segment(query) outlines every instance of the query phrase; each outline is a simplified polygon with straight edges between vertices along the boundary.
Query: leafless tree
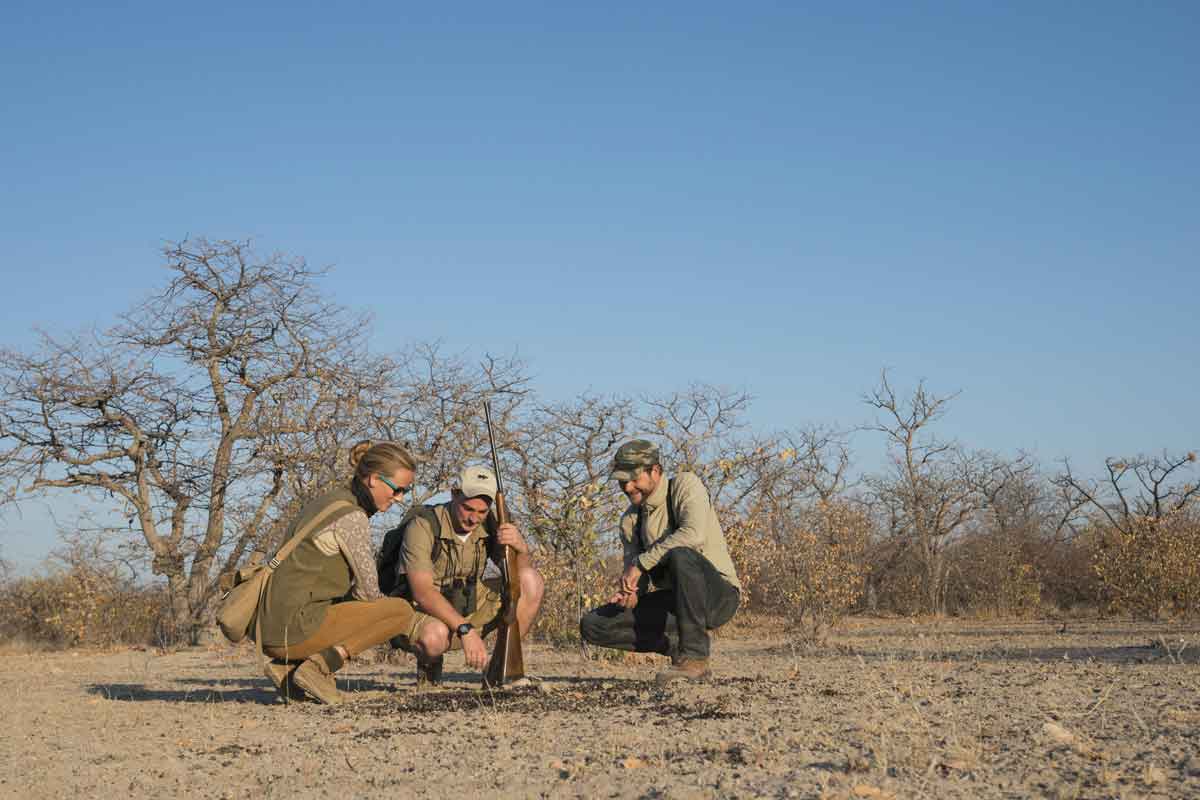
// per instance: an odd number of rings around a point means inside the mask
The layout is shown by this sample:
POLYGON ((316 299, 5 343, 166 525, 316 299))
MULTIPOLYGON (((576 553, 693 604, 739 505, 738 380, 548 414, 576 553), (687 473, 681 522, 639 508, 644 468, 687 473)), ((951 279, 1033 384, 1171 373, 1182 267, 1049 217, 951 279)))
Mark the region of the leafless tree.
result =
POLYGON ((1063 461, 1063 470, 1055 481, 1069 507, 1076 509, 1086 506, 1097 512, 1114 528, 1126 534, 1132 533, 1134 522, 1139 519, 1159 520, 1186 507, 1200 496, 1200 482, 1182 480, 1185 473, 1196 465, 1196 454, 1191 451, 1181 454, 1164 453, 1157 457, 1141 455, 1133 458, 1106 458, 1105 463, 1106 477, 1101 480, 1086 479, 1075 474, 1069 461, 1063 461))
POLYGON ((407 444, 422 461, 417 476, 413 502, 423 502, 449 489, 462 467, 470 463, 490 463, 483 402, 491 401, 499 452, 502 458, 511 458, 508 436, 512 421, 529 392, 529 380, 522 362, 515 358, 485 357, 482 363, 471 361, 462 355, 446 354, 439 343, 418 343, 400 356, 395 389, 373 405, 374 425, 389 439, 407 444))
POLYGON ((517 505, 529 534, 543 552, 543 573, 556 599, 543 613, 546 628, 557 633, 573 632, 578 617, 597 602, 596 586, 609 580, 604 560, 617 551, 615 530, 626 500, 609 480, 610 461, 618 445, 627 438, 627 426, 631 418, 631 401, 585 394, 569 402, 540 404, 523 415, 508 440, 516 459, 517 505))
POLYGON ((167 579, 175 623, 193 635, 209 611, 219 572, 269 543, 280 527, 279 504, 322 457, 317 451, 343 439, 347 424, 372 397, 394 384, 395 366, 388 358, 368 354, 364 341, 368 322, 321 297, 314 282, 324 272, 282 255, 258 256, 248 242, 198 240, 168 245, 163 251, 170 277, 165 288, 128 313, 109 331, 62 339, 45 334, 32 352, 5 351, 3 355, 3 394, 0 398, 0 479, 11 490, 80 492, 111 503, 128 517, 152 554, 152 572, 167 579))
POLYGON ((667 468, 689 470, 698 474, 716 502, 729 485, 730 471, 721 467, 721 457, 730 455, 731 444, 739 433, 747 427, 743 417, 751 402, 749 394, 703 384, 694 384, 685 391, 671 393, 660 397, 644 396, 638 405, 632 433, 657 440, 667 468))
POLYGON ((845 441, 839 433, 818 427, 810 427, 799 431, 775 435, 755 446, 751 452, 765 451, 770 457, 744 461, 751 471, 740 487, 739 497, 751 500, 753 508, 746 508, 744 512, 765 515, 769 521, 765 528, 776 541, 781 541, 816 501, 830 501, 845 494, 849 488, 848 473, 851 458, 845 441))
POLYGON ((984 499, 978 490, 980 470, 987 471, 990 467, 975 454, 968 453, 956 443, 940 441, 930 434, 930 426, 944 415, 947 405, 956 395, 934 395, 920 382, 909 398, 899 398, 891 385, 886 370, 881 373, 879 386, 863 397, 863 401, 879 412, 876 420, 866 429, 882 433, 888 438, 891 467, 887 474, 871 476, 866 481, 876 504, 886 510, 890 535, 899 542, 896 552, 914 549, 922 569, 924 603, 928 612, 945 613, 946 549, 953 537, 967 526, 984 505, 984 499))

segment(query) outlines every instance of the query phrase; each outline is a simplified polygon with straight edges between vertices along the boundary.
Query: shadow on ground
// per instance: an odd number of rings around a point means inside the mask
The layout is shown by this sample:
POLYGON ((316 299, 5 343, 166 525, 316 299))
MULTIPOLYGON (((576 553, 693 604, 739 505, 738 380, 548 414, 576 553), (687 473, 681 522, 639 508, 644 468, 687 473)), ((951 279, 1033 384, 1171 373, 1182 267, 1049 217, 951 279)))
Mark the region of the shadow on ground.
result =
MULTIPOLYGON (((643 680, 556 677, 524 687, 493 690, 446 685, 422 689, 354 677, 338 683, 346 702, 352 703, 356 714, 380 718, 435 716, 447 714, 504 713, 541 715, 552 712, 593 716, 597 711, 632 709, 644 717, 673 721, 735 718, 745 714, 740 698, 754 684, 762 683, 749 678, 734 678, 705 686, 730 691, 706 692, 704 697, 697 696, 695 686, 683 685, 661 689, 643 680)), ((115 683, 93 684, 86 688, 87 693, 118 702, 215 703, 238 702, 273 705, 279 702, 274 688, 265 680, 248 679, 179 679, 180 689, 151 688, 139 683, 115 683)))
POLYGON ((809 659, 825 659, 831 656, 850 656, 870 662, 885 661, 935 661, 975 663, 982 662, 1024 662, 1075 661, 1133 665, 1154 663, 1165 666, 1200 663, 1200 647, 1176 645, 1153 642, 1143 645, 1107 646, 1093 646, 1075 643, 1056 646, 1011 644, 980 647, 966 650, 931 641, 928 647, 893 648, 843 644, 825 650, 793 648, 786 645, 770 646, 753 652, 769 656, 788 656, 797 661, 809 659))
POLYGON ((117 702, 221 703, 228 702, 243 702, 270 705, 279 702, 274 688, 265 678, 260 682, 217 681, 203 682, 193 688, 171 689, 149 688, 143 684, 131 683, 113 683, 93 684, 86 687, 87 693, 117 702))

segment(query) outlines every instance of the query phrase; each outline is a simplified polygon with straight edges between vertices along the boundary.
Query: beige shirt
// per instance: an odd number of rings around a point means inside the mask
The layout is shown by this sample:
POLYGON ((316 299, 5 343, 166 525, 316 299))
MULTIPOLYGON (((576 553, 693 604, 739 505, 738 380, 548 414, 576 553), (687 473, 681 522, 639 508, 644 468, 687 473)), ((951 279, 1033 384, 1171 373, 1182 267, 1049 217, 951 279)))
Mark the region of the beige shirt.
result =
POLYGON ((667 505, 669 480, 664 476, 655 490, 644 500, 645 518, 640 542, 637 533, 638 508, 631 505, 621 517, 620 528, 626 568, 636 561, 645 572, 657 565, 671 548, 689 547, 701 553, 732 586, 741 589, 725 538, 705 487, 697 475, 684 470, 675 477, 674 498, 676 527, 672 530, 667 505))
POLYGON ((487 554, 485 545, 487 534, 485 523, 479 524, 463 542, 455 533, 449 511, 449 503, 434 507, 440 526, 441 549, 436 564, 432 561, 433 541, 438 532, 433 529, 426 520, 416 515, 407 525, 404 534, 401 558, 405 572, 432 572, 435 586, 440 589, 450 581, 481 575, 486 567, 487 554))

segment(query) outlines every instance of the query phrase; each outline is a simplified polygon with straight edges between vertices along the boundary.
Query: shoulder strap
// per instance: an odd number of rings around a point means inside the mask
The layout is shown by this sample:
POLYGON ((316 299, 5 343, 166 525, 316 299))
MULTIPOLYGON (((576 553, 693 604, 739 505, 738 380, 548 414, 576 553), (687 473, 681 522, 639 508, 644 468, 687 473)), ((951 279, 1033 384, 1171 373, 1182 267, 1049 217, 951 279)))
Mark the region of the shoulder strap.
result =
POLYGON ((483 522, 487 536, 482 539, 484 552, 484 559, 477 559, 477 564, 481 570, 485 568, 487 559, 491 559, 498 565, 504 558, 503 546, 499 545, 497 538, 498 532, 498 523, 493 510, 489 511, 483 522))
POLYGON ((262 640, 262 605, 272 574, 303 539, 330 518, 334 512, 347 507, 353 508, 355 504, 345 500, 337 500, 324 509, 298 531, 266 564, 267 576, 260 584, 257 608, 255 615, 255 641, 257 653, 264 672, 269 659, 264 655, 262 640))
POLYGON ((273 571, 284 561, 305 537, 326 522, 334 512, 347 507, 353 508, 354 504, 346 500, 336 500, 318 514, 298 531, 288 542, 283 545, 273 558, 268 561, 267 568, 273 571))
POLYGON ((675 478, 671 478, 668 483, 667 498, 668 524, 673 531, 678 525, 675 507, 675 487, 676 483, 675 478))
POLYGON ((440 551, 441 522, 436 512, 436 506, 422 504, 411 506, 405 513, 397 525, 386 533, 377 558, 377 565, 381 571, 388 566, 398 561, 403 543, 403 534, 409 524, 416 518, 420 518, 428 523, 433 530, 434 536, 432 560, 436 561, 440 551))
MULTIPOLYGON (((645 552, 645 546, 643 532, 646 517, 644 504, 638 507, 634 532, 634 538, 639 552, 645 552)), ((666 501, 669 527, 674 530, 677 525, 676 513, 674 507, 675 478, 671 478, 668 482, 667 495, 666 501)))
POLYGON ((441 553, 442 547, 441 539, 442 529, 440 519, 436 512, 436 506, 421 505, 417 510, 414 515, 424 519, 431 527, 433 531, 433 544, 431 554, 431 562, 436 562, 441 553))

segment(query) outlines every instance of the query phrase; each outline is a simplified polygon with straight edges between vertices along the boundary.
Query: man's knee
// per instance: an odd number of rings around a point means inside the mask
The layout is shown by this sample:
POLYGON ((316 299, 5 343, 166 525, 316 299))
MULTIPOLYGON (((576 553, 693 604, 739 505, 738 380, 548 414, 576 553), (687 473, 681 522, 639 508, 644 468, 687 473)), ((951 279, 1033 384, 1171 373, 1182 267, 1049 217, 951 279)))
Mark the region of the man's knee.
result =
POLYGON ((537 569, 522 569, 519 574, 521 590, 521 604, 536 610, 540 607, 544 594, 544 580, 537 569))
POLYGON ((443 654, 449 647, 450 642, 449 635, 449 630, 445 624, 434 618, 430 618, 422 625, 417 633, 415 644, 424 651, 424 655, 431 657, 443 654))
POLYGON ((596 612, 599 610, 594 610, 585 614, 580 620, 580 636, 584 642, 595 644, 600 642, 604 639, 603 632, 607 626, 606 619, 596 612))
POLYGON ((690 547, 676 547, 667 551, 661 562, 667 569, 674 573, 682 571, 692 571, 699 569, 704 558, 700 552, 690 547))

